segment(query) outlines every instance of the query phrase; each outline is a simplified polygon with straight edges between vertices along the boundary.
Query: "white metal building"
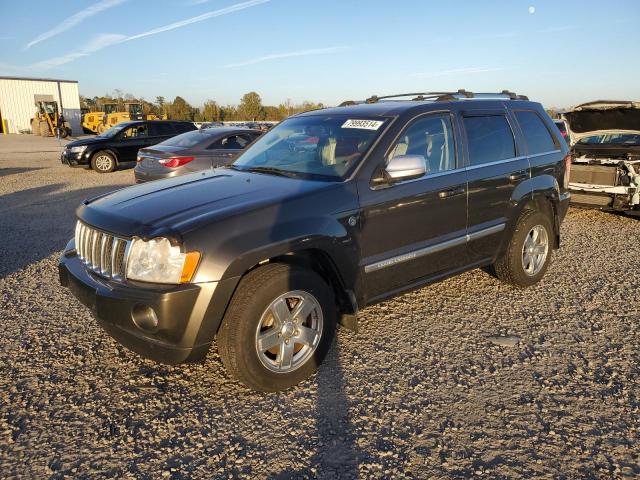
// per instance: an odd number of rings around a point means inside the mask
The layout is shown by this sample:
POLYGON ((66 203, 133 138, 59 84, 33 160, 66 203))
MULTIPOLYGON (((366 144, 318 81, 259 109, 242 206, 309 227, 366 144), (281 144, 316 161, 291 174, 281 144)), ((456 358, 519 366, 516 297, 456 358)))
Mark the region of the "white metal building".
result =
POLYGON ((31 133, 31 121, 36 110, 35 103, 36 99, 56 102, 66 121, 70 123, 73 135, 82 134, 81 121, 81 115, 78 85, 78 81, 34 78, 6 77, 0 76, 0 131, 6 127, 6 133, 31 133))

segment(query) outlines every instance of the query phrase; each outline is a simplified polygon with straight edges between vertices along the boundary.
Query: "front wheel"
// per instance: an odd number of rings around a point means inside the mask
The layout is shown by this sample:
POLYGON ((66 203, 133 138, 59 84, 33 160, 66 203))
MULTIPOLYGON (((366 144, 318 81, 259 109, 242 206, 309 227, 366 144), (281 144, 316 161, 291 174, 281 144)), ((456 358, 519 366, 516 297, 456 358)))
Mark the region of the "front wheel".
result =
POLYGON ((229 373, 252 389, 271 392, 286 389, 299 383, 314 373, 324 358, 331 345, 336 326, 337 311, 333 293, 324 280, 312 271, 280 263, 272 263, 252 271, 244 277, 232 299, 217 337, 218 349, 222 360, 229 373))
POLYGON ((541 280, 549 266, 552 252, 553 232, 551 220, 543 212, 527 210, 521 214, 512 237, 505 253, 494 263, 494 269, 497 277, 506 282, 521 287, 526 287, 534 284, 541 280))
POLYGON ((94 155, 91 161, 91 168, 99 173, 108 173, 112 172, 115 168, 116 164, 114 157, 109 153, 105 151, 100 151, 94 155))

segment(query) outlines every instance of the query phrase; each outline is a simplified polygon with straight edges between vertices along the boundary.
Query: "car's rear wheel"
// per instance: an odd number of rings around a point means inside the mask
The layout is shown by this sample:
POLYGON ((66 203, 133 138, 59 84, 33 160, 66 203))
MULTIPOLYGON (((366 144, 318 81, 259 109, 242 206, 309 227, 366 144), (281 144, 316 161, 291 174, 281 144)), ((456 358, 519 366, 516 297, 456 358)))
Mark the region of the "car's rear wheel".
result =
POLYGON ((246 275, 241 281, 228 309, 217 337, 219 353, 226 368, 233 376, 252 389, 263 391, 279 391, 297 384, 311 375, 321 363, 330 347, 335 331, 337 311, 332 289, 314 272, 286 264, 274 263, 260 267, 246 275))
POLYGON ((526 287, 537 283, 544 275, 550 263, 552 248, 553 231, 551 221, 547 215, 538 211, 526 210, 520 217, 506 251, 494 264, 494 269, 498 278, 508 283, 521 287, 526 287))
POLYGON ((115 169, 116 163, 114 157, 109 153, 105 151, 99 151, 92 157, 91 164, 91 168, 99 173, 107 173, 111 172, 115 169))

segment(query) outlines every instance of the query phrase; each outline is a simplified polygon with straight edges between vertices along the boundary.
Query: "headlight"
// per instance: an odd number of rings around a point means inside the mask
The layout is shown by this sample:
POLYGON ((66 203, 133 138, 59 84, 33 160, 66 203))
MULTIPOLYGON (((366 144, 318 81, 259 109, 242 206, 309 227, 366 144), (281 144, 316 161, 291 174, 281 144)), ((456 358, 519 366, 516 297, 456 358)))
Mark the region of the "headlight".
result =
POLYGON ((127 262, 127 279, 158 283, 176 284, 189 282, 195 272, 200 256, 198 252, 183 253, 179 246, 172 246, 169 240, 165 238, 157 238, 147 241, 134 237, 131 245, 127 262))
POLYGON ((70 148, 69 151, 73 153, 82 153, 85 149, 86 151, 87 146, 86 145, 84 146, 75 146, 70 148))

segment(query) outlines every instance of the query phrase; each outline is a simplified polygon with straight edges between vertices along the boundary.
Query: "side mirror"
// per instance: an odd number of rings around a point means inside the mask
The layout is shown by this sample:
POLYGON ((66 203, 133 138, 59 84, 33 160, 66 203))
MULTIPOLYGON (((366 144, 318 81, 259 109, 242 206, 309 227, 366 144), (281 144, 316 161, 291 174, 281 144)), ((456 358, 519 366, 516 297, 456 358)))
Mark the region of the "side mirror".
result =
POLYGON ((427 173, 426 160, 424 156, 420 155, 399 155, 390 159, 384 170, 389 183, 392 183, 419 178, 423 176, 427 173))

